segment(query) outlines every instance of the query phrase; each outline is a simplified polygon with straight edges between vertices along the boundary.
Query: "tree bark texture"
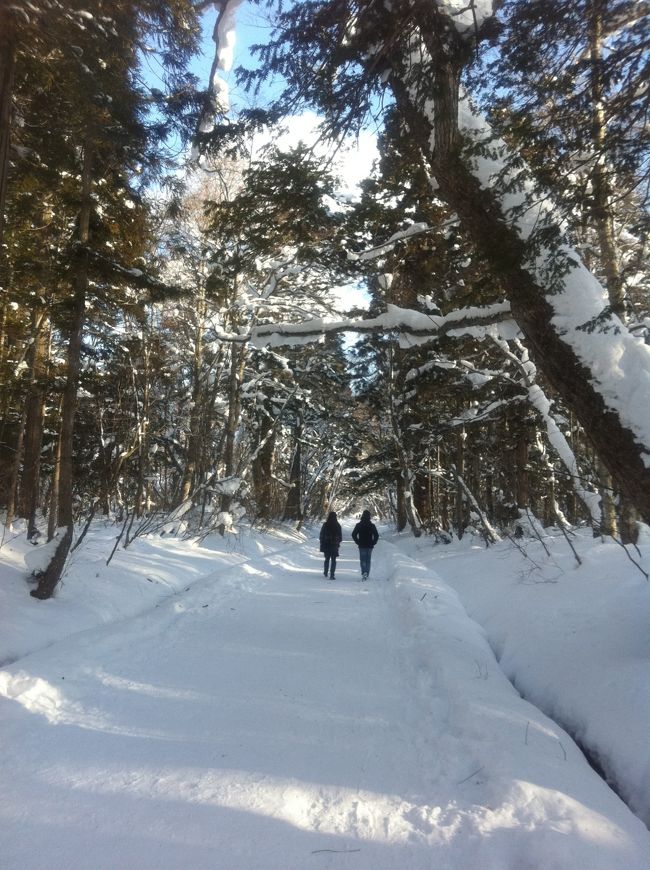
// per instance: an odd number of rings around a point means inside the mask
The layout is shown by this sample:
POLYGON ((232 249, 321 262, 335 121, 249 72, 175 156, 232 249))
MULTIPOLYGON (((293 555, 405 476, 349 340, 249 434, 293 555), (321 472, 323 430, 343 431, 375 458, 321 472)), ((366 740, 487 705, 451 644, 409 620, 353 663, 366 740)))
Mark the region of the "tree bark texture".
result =
POLYGON ((590 68, 592 106, 592 134, 594 153, 594 164, 591 175, 592 187, 592 216, 598 238, 602 266, 611 309, 624 323, 627 317, 625 296, 615 235, 608 167, 605 161, 606 135, 606 119, 604 102, 602 45, 603 39, 603 15, 606 4, 601 0, 592 0, 589 26, 590 68))
POLYGON ((455 506, 455 522, 457 537, 461 539, 467 525, 467 511, 465 503, 465 491, 461 484, 461 480, 465 471, 465 432, 459 431, 456 437, 456 460, 454 468, 454 473, 456 481, 455 506))
MULTIPOLYGON (((148 478, 150 453, 150 376, 149 357, 150 351, 148 338, 145 332, 142 351, 143 356, 142 363, 142 405, 138 418, 138 473, 134 507, 134 515, 139 518, 148 508, 148 500, 145 496, 148 478)), ((134 384, 135 399, 138 403, 137 390, 134 384)))
POLYGON ((618 525, 616 511, 616 506, 612 486, 612 480, 611 476, 599 457, 596 457, 596 468, 599 480, 599 484, 601 499, 601 523, 600 528, 596 530, 603 535, 614 536, 618 536, 618 525))
POLYGON ((296 427, 294 433, 294 450, 289 480, 290 484, 289 492, 287 498, 283 519, 299 521, 303 519, 302 512, 301 470, 302 462, 301 454, 302 426, 300 422, 296 427))
POLYGON ((530 494, 528 470, 528 441, 525 420, 521 420, 522 426, 518 434, 517 442, 515 450, 516 468, 517 481, 516 490, 516 494, 517 507, 521 510, 525 510, 530 507, 530 494))
POLYGON ((275 449, 275 422, 271 416, 264 415, 259 417, 258 444, 252 464, 252 480, 256 506, 256 516, 265 521, 270 519, 272 515, 272 480, 273 460, 275 449))
POLYGON ((20 422, 19 428, 16 436, 15 449, 7 484, 7 495, 6 524, 8 528, 11 525, 16 515, 16 511, 18 492, 18 483, 20 475, 20 469, 22 461, 26 420, 26 412, 23 412, 20 422))
POLYGON ((20 493, 18 503, 18 512, 20 516, 26 518, 28 523, 28 539, 36 532, 36 513, 40 503, 40 469, 43 438, 46 381, 48 370, 49 329, 46 317, 42 311, 34 310, 32 314, 33 323, 32 342, 30 353, 30 383, 25 407, 26 415, 23 467, 20 484, 20 493))
MULTIPOLYGON (((231 348, 231 362, 228 393, 228 416, 226 426, 224 449, 222 460, 224 478, 233 475, 235 468, 235 440, 241 412, 241 385, 246 359, 246 348, 233 344, 231 348)), ((233 496, 223 494, 221 498, 221 511, 228 511, 233 496)))
POLYGON ((397 479, 396 484, 396 519, 397 531, 401 532, 405 529, 408 519, 405 504, 405 486, 400 474, 397 479))
POLYGON ((202 385, 203 345, 205 322, 205 295, 201 289, 196 301, 197 309, 196 315, 197 321, 194 338, 194 349, 192 369, 192 406, 190 412, 189 428, 185 469, 182 483, 179 503, 183 504, 197 488, 198 483, 197 475, 202 449, 202 427, 203 413, 202 404, 203 394, 202 385))
POLYGON ((57 438, 54 458, 49 501, 48 524, 48 542, 52 540, 56 532, 57 524, 57 508, 59 496, 60 467, 61 453, 61 437, 59 431, 59 437, 57 438))

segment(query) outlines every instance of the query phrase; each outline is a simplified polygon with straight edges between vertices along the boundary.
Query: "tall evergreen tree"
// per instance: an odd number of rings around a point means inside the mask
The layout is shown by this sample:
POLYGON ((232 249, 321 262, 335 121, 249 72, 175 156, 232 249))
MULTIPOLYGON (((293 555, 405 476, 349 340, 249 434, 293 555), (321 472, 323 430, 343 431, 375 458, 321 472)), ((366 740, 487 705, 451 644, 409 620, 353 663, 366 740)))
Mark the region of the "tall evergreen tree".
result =
MULTIPOLYGON (((198 38, 196 11, 190 2, 175 0, 166 3, 95 3, 71 6, 63 16, 57 3, 35 6, 32 14, 14 19, 15 48, 12 98, 20 108, 22 125, 12 130, 14 150, 18 157, 8 176, 6 201, 10 232, 19 231, 21 215, 44 230, 40 262, 54 259, 55 269, 49 276, 53 284, 44 297, 50 299, 56 341, 61 341, 67 362, 61 407, 57 525, 64 529, 54 561, 33 594, 48 598, 57 582, 72 538, 74 473, 73 460, 78 388, 88 323, 127 303, 136 286, 146 284, 142 271, 133 268, 144 249, 146 214, 140 195, 142 185, 152 179, 161 162, 155 151, 165 130, 165 111, 152 118, 150 94, 143 90, 139 77, 142 45, 164 51, 169 81, 178 85, 187 59, 198 38), (34 214, 40 201, 47 203, 47 218, 34 214)), ((26 443, 33 444, 36 420, 27 416, 30 429, 26 443)), ((39 453, 37 444, 29 453, 39 453)))

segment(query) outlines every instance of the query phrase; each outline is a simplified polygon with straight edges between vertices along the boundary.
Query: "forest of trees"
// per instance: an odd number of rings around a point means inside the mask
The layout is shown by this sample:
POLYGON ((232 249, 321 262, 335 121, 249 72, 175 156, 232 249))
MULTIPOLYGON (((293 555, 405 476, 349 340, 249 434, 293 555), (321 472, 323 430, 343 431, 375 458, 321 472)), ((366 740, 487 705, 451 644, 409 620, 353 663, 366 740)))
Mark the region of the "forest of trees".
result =
MULTIPOLYGON (((59 542, 33 596, 51 596, 75 540, 93 517, 115 522, 123 545, 140 533, 171 528, 198 535, 227 530, 236 519, 302 522, 363 503, 412 531, 445 540, 464 535, 535 534, 543 526, 589 523, 597 533, 635 542, 639 521, 650 522, 650 287, 647 274, 650 80, 649 4, 643 0, 506 0, 502 3, 419 0, 387 7, 362 0, 329 0, 259 8, 272 24, 272 39, 257 49, 257 66, 237 74, 252 98, 271 76, 285 84, 271 104, 230 111, 215 65, 207 83, 190 72, 207 15, 223 23, 234 0, 32 0, 28 5, 0 0, 0 503, 6 528, 22 517, 29 535, 59 542), (253 132, 310 107, 323 116, 322 137, 334 146, 363 129, 377 131, 379 156, 354 200, 345 197, 330 165, 306 144, 251 150, 253 132), (365 289, 368 309, 341 311, 346 286, 365 289)), ((215 27, 217 56, 225 28, 215 27)))

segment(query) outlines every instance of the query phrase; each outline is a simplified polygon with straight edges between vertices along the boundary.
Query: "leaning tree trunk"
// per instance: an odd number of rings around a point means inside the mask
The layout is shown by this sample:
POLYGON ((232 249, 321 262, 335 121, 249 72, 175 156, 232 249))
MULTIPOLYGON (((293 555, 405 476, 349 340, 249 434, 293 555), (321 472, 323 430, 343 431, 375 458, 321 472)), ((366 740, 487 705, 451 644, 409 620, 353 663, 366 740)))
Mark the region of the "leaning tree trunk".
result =
MULTIPOLYGON (((81 366, 83 329, 85 321, 85 308, 88 285, 88 254, 81 252, 79 256, 74 277, 68 337, 67 358, 67 375, 62 398, 59 474, 59 495, 57 513, 57 527, 65 529, 51 561, 39 579, 38 587, 29 593, 34 597, 45 600, 52 596, 62 574, 72 541, 74 528, 73 499, 74 457, 73 451, 74 431, 77 402, 78 385, 81 366)), ((81 207, 79 218, 79 241, 81 246, 87 245, 90 237, 90 222, 92 205, 91 196, 92 179, 91 172, 91 154, 88 136, 84 146, 82 174, 81 207)))
POLYGON ((483 529, 484 538, 486 542, 496 543, 500 541, 500 537, 488 520, 485 512, 479 504, 476 498, 454 464, 452 464, 451 469, 455 476, 459 490, 462 490, 464 497, 477 515, 483 529))
POLYGON ((430 78, 423 76, 421 67, 416 81, 412 73, 413 65, 408 58, 398 55, 391 59, 392 71, 389 79, 397 104, 438 185, 437 193, 459 217, 462 225, 485 260, 491 267, 510 303, 512 313, 540 369, 568 407, 572 409, 613 477, 617 487, 638 509, 644 520, 650 524, 650 466, 643 461, 650 449, 625 426, 619 414, 607 406, 591 371, 578 357, 575 350, 554 323, 555 311, 546 297, 549 291, 541 277, 527 267, 529 253, 524 240, 505 218, 503 208, 493 190, 482 187, 462 152, 462 138, 459 131, 458 114, 460 72, 471 51, 471 45, 453 35, 448 19, 432 6, 430 10, 419 9, 418 35, 432 62, 430 78))
POLYGON ((576 415, 599 455, 609 469, 618 487, 638 508, 646 521, 650 523, 650 468, 644 464, 642 447, 617 414, 606 407, 603 397, 595 388, 590 373, 552 325, 554 313, 540 288, 529 273, 520 265, 524 259, 523 243, 519 241, 494 208, 487 191, 483 190, 458 159, 450 159, 436 176, 448 202, 456 209, 486 258, 491 261, 509 298, 514 316, 538 365, 554 388, 576 415), (502 261, 494 251, 501 251, 505 255, 502 261))

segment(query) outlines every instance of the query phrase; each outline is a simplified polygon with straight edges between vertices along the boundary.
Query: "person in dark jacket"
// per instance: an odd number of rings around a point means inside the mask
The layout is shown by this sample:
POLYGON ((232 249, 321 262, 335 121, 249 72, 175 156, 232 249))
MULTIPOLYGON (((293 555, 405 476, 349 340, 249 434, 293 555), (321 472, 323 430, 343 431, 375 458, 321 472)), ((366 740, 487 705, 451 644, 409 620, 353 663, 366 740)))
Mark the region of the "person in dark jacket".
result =
POLYGON ((352 537, 359 549, 360 564, 363 581, 367 580, 370 571, 372 548, 376 545, 379 535, 376 527, 371 521, 371 515, 368 510, 364 510, 359 523, 357 523, 352 533, 352 537))
POLYGON ((320 532, 320 550, 324 555, 324 574, 327 578, 329 570, 330 579, 334 580, 335 576, 336 560, 339 554, 339 547, 342 540, 342 531, 335 512, 330 512, 326 521, 323 525, 320 532))

